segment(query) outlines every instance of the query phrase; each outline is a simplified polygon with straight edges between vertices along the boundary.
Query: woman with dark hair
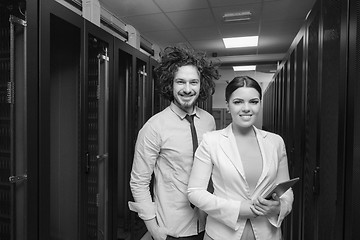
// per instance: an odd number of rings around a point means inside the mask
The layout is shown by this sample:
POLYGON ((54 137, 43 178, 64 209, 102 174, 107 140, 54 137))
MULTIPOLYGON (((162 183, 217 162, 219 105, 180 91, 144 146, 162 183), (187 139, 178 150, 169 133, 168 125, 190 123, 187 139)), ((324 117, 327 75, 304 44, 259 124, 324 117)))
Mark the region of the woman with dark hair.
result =
POLYGON ((204 239, 226 240, 281 240, 281 221, 291 212, 293 200, 293 193, 291 189, 279 197, 274 193, 271 200, 266 200, 262 194, 278 183, 289 180, 289 175, 286 151, 284 141, 279 135, 258 129, 253 125, 261 109, 262 93, 260 85, 253 78, 246 76, 241 76, 233 79, 227 86, 225 92, 225 98, 228 110, 232 118, 232 123, 224 129, 207 133, 203 136, 203 140, 196 151, 194 162, 188 186, 188 198, 196 206, 207 213, 206 233, 204 239), (208 193, 207 187, 210 177, 213 183, 214 193, 208 193))
POLYGON ((161 61, 156 69, 156 74, 160 82, 162 95, 171 102, 170 106, 152 117, 147 121, 139 132, 136 144, 130 182, 131 189, 135 202, 129 202, 129 209, 138 212, 139 217, 143 219, 152 239, 158 240, 171 239, 202 240, 204 235, 205 218, 203 212, 191 205, 187 197, 187 185, 193 161, 194 153, 197 146, 197 142, 201 142, 203 134, 209 131, 215 130, 215 120, 211 114, 196 106, 197 100, 205 100, 214 93, 214 85, 213 80, 220 78, 216 67, 201 54, 187 48, 173 47, 168 47, 161 53, 161 61), (153 182, 153 194, 149 193, 153 173, 155 178, 153 182))

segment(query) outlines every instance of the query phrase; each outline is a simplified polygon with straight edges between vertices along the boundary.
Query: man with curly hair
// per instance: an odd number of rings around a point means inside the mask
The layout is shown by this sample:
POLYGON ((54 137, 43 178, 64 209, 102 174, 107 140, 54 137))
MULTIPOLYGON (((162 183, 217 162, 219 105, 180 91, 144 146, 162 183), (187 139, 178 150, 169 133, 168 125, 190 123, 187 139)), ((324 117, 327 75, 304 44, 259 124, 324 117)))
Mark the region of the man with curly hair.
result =
POLYGON ((155 71, 161 86, 161 95, 172 102, 168 107, 148 120, 139 132, 136 144, 130 182, 131 189, 135 202, 129 202, 129 208, 137 213, 144 222, 153 239, 157 240, 172 239, 203 239, 205 220, 204 213, 190 204, 187 195, 187 186, 193 162, 193 154, 197 145, 193 146, 192 132, 189 127, 191 121, 187 119, 188 115, 192 116, 196 131, 198 143, 202 140, 202 134, 216 129, 214 117, 196 105, 197 101, 206 99, 214 93, 216 84, 212 81, 220 77, 216 66, 202 54, 186 47, 167 47, 161 54, 161 60, 155 71), (154 174, 153 193, 149 192, 153 173, 154 174))

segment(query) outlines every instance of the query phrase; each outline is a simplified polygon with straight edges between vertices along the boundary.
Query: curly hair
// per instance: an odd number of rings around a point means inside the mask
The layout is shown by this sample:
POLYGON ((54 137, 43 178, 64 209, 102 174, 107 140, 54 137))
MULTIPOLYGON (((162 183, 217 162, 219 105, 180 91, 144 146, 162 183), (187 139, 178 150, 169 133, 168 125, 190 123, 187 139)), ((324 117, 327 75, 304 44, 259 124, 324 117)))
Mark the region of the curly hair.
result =
POLYGON ((181 66, 192 65, 196 67, 200 75, 200 91, 198 99, 199 101, 205 100, 215 92, 215 84, 213 80, 218 80, 220 76, 217 69, 219 67, 211 61, 207 60, 204 53, 197 52, 187 47, 183 46, 180 47, 176 46, 169 46, 164 49, 160 54, 161 60, 159 64, 155 69, 155 73, 159 81, 161 95, 165 98, 171 101, 174 99, 173 90, 173 82, 175 74, 181 66))

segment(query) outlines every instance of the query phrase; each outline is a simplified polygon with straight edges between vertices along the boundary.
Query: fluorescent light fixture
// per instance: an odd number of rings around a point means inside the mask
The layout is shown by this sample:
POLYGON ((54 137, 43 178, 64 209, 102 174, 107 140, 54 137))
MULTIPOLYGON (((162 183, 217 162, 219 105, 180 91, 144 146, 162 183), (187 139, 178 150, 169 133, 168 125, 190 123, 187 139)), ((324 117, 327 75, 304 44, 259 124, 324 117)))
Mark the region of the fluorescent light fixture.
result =
POLYGON ((246 66, 233 66, 233 70, 236 71, 252 71, 256 70, 256 65, 248 65, 246 66))
POLYGON ((226 13, 223 15, 223 21, 225 22, 229 22, 246 21, 251 20, 251 15, 253 14, 249 11, 244 11, 240 12, 236 12, 226 13))
POLYGON ((224 42, 226 48, 233 48, 248 47, 257 46, 258 44, 258 36, 249 36, 245 37, 239 37, 227 38, 223 38, 223 42, 224 42))

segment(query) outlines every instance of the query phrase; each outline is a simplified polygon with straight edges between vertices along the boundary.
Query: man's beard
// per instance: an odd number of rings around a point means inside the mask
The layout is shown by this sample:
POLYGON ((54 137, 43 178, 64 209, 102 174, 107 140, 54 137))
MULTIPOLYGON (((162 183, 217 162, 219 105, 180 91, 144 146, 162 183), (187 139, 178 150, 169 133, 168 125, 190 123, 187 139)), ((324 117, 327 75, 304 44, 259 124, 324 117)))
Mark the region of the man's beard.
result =
POLYGON ((198 97, 197 96, 193 97, 190 101, 185 101, 178 96, 179 97, 174 98, 174 100, 177 104, 179 106, 183 109, 188 109, 193 107, 196 103, 198 97))

